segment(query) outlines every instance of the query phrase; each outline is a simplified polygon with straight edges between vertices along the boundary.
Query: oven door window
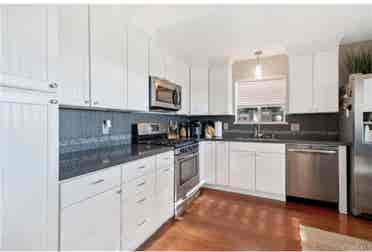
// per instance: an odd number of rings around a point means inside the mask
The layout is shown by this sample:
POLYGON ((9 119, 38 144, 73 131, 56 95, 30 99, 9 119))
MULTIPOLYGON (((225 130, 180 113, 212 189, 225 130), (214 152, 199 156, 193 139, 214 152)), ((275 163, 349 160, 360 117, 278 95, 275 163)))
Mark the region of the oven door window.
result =
POLYGON ((158 85, 156 89, 156 100, 159 102, 170 104, 174 104, 175 94, 175 90, 171 89, 168 88, 160 85, 158 85))
POLYGON ((181 161, 179 165, 180 167, 180 184, 181 186, 186 183, 191 179, 196 176, 198 176, 197 158, 195 155, 194 157, 188 158, 181 161))

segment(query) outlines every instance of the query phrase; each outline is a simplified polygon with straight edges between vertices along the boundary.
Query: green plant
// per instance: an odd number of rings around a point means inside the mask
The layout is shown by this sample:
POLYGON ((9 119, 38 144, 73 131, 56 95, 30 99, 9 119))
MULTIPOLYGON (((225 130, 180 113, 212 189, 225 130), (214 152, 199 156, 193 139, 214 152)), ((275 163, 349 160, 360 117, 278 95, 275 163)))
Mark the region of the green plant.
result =
POLYGON ((372 73, 372 56, 371 52, 367 51, 362 51, 357 54, 351 53, 348 54, 348 69, 351 74, 356 73, 361 73, 363 74, 372 73))

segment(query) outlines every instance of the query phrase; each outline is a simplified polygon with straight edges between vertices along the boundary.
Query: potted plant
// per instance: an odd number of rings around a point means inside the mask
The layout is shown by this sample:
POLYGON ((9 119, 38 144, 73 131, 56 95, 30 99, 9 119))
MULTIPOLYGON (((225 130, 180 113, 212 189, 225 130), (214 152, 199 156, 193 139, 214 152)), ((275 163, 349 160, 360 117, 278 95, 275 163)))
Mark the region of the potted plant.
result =
POLYGON ((357 54, 351 53, 348 56, 348 69, 350 74, 365 74, 372 73, 372 56, 371 52, 365 50, 358 53, 357 54))

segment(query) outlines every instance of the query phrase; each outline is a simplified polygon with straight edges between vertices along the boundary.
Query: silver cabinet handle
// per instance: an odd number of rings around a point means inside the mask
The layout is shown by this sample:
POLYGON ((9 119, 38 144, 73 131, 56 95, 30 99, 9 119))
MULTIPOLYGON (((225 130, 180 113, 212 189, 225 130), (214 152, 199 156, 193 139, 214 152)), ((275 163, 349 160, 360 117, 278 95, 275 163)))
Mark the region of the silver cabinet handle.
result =
POLYGON ((93 101, 95 102, 92 104, 97 105, 100 103, 98 101, 93 101))
POLYGON ((167 172, 171 169, 169 168, 165 169, 162 171, 167 172))
POLYGON ((53 82, 49 84, 49 87, 53 89, 56 88, 58 88, 58 84, 54 82, 53 82))
POLYGON ((144 182, 142 182, 138 184, 137 183, 137 187, 138 187, 142 186, 146 184, 145 180, 144 182))
POLYGON ((110 160, 108 159, 104 159, 103 161, 102 159, 102 164, 106 164, 110 163, 110 160))
POLYGON ((92 182, 91 185, 95 185, 101 183, 105 181, 104 179, 99 179, 99 180, 92 182))
POLYGON ((144 169, 146 167, 143 165, 138 167, 136 168, 138 169, 144 169))
POLYGON ((121 194, 122 192, 122 190, 120 190, 116 191, 117 194, 121 194))
POLYGON ((84 102, 85 104, 89 104, 89 100, 85 100, 84 102))
POLYGON ((146 219, 144 220, 140 223, 137 224, 139 227, 144 225, 147 221, 146 219))
POLYGON ((290 152, 294 152, 311 153, 328 154, 336 154, 337 152, 338 151, 324 150, 308 149, 289 149, 286 151, 290 152))
POLYGON ((50 104, 58 104, 58 100, 56 99, 51 99, 50 102, 50 104))
POLYGON ((141 199, 136 202, 137 203, 144 203, 142 202, 146 201, 146 197, 145 197, 141 199))

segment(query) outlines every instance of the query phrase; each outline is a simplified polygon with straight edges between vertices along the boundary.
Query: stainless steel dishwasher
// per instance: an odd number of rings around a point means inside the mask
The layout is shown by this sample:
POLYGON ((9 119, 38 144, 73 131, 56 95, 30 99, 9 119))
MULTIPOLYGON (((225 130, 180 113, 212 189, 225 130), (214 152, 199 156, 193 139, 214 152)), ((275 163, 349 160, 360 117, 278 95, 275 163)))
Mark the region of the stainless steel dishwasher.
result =
POLYGON ((338 149, 336 146, 314 145, 294 144, 292 145, 287 145, 287 196, 291 196, 301 198, 321 201, 334 203, 338 203, 339 189, 338 162, 338 149))

